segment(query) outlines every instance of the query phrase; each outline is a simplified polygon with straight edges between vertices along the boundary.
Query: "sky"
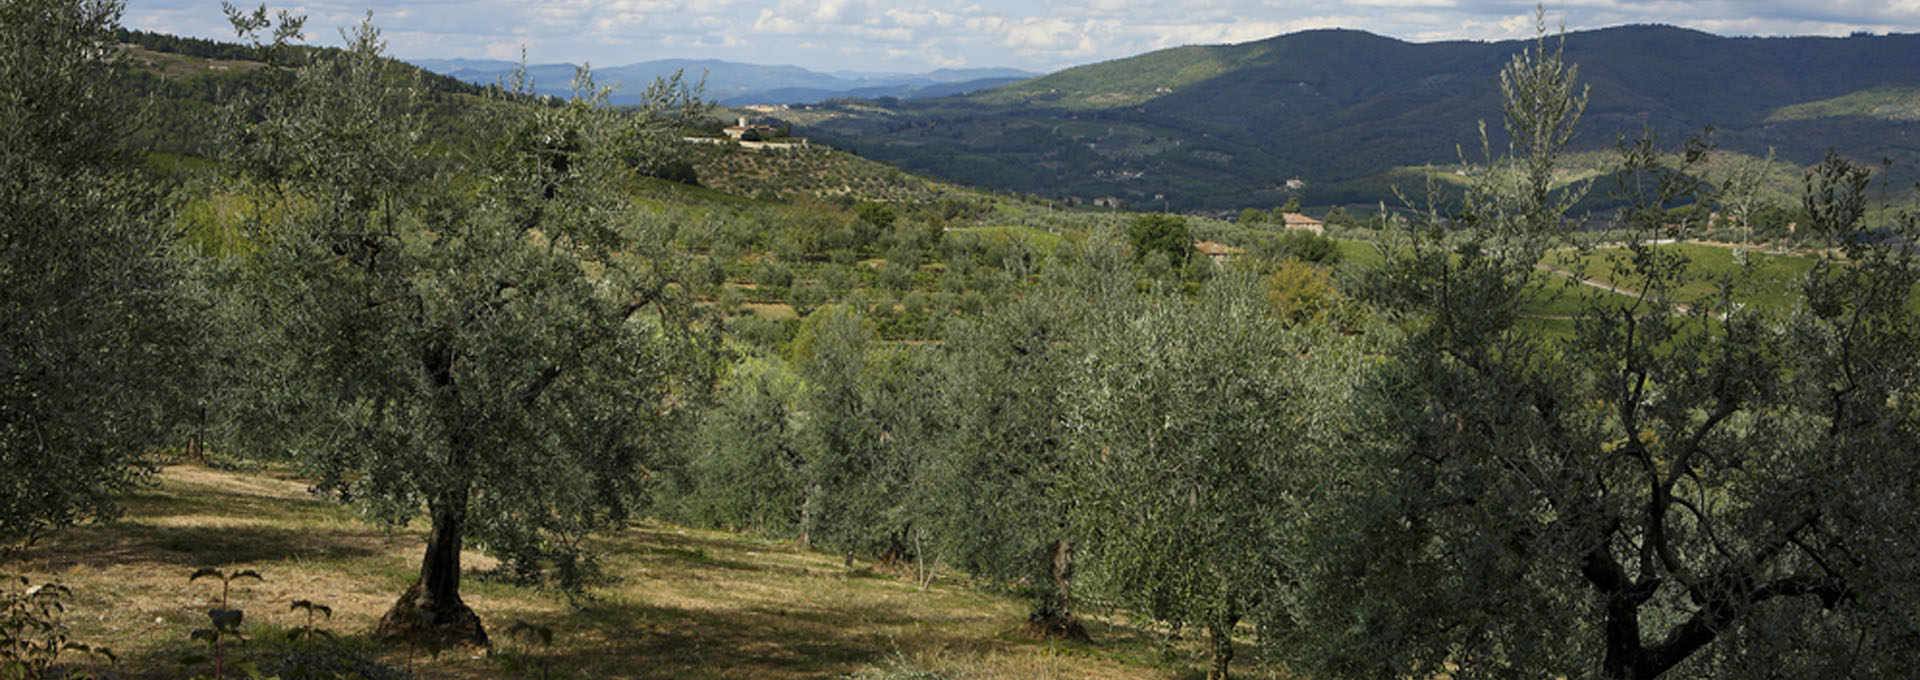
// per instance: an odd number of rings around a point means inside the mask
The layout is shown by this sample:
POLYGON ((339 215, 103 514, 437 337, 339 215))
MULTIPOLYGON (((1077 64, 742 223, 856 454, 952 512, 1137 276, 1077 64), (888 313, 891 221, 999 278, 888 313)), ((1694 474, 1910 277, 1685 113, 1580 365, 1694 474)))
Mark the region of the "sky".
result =
MULTIPOLYGON (((1016 67, 1041 73, 1180 45, 1242 42, 1313 28, 1350 28, 1414 41, 1507 39, 1532 35, 1535 4, 1498 0, 972 0, 510 0, 303 0, 269 7, 308 15, 307 42, 340 45, 339 29, 359 21, 369 10, 388 40, 391 54, 403 58, 519 58, 523 47, 531 63, 569 62, 613 66, 666 58, 715 59, 773 65, 796 65, 819 71, 919 72, 940 68, 1016 67)), ((1920 32, 1920 0, 1568 0, 1547 6, 1548 24, 1577 30, 1633 23, 1673 24, 1723 35, 1845 35, 1852 32, 1920 32)), ((127 27, 232 41, 217 0, 128 0, 123 23, 127 27)))

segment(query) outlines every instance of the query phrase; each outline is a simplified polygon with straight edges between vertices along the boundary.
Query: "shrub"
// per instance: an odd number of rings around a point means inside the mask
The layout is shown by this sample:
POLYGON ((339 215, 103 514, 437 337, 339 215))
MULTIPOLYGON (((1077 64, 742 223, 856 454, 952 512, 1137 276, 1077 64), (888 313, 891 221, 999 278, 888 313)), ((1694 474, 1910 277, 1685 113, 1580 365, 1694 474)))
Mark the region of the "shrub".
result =
POLYGON ((1264 280, 1266 298, 1275 315, 1291 325, 1307 324, 1322 319, 1334 307, 1336 292, 1325 269, 1294 259, 1288 259, 1279 264, 1264 280))
POLYGON ((682 159, 675 159, 662 162, 650 167, 642 168, 639 171, 642 175, 688 185, 699 186, 699 180, 697 172, 691 163, 682 159))
POLYGON ((728 318, 725 323, 727 334, 743 343, 769 350, 777 349, 789 342, 794 338, 798 322, 793 320, 770 319, 749 315, 728 318))
POLYGON ((784 289, 791 286, 795 278, 791 269, 782 263, 768 262, 760 265, 756 272, 756 282, 762 287, 784 289))
POLYGON ((23 577, 7 577, 6 589, 0 590, 0 677, 15 678, 44 678, 65 652, 73 652, 110 661, 115 660, 112 652, 103 647, 93 647, 72 641, 63 619, 66 608, 65 601, 72 593, 63 586, 52 583, 35 584, 23 577))

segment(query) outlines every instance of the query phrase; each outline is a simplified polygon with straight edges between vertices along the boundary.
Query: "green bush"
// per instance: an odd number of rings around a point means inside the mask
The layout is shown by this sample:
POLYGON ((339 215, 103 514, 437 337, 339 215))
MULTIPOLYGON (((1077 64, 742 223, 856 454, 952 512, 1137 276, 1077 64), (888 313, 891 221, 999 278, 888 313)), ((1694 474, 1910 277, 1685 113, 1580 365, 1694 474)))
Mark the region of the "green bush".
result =
POLYGON ((1185 220, 1177 216, 1162 214, 1144 214, 1134 218, 1127 228, 1126 235, 1133 249, 1133 256, 1136 262, 1146 260, 1152 253, 1164 253, 1169 267, 1184 264, 1193 252, 1193 236, 1185 220))
POLYGON ((1336 242, 1332 239, 1321 235, 1303 231, 1291 231, 1281 236, 1278 245, 1279 254, 1284 258, 1291 258, 1306 262, 1329 266, 1339 264, 1341 253, 1336 242))
POLYGON ((757 268, 755 280, 761 287, 766 287, 784 289, 792 285, 795 277, 791 269, 781 262, 764 262, 757 268))
POLYGON ((797 320, 783 319, 769 319, 751 315, 728 318, 725 323, 727 335, 746 344, 770 350, 776 350, 792 340, 799 325, 797 320))
POLYGON ((877 280, 880 285, 894 291, 904 291, 912 287, 914 280, 914 272, 908 268, 889 261, 878 273, 877 280))

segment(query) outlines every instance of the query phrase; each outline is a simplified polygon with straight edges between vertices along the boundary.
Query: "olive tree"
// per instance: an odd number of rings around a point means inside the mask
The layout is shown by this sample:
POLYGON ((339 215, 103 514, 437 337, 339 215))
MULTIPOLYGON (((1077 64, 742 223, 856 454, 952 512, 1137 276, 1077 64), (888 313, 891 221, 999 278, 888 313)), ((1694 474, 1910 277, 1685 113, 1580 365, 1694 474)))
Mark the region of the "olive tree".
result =
POLYGON ((753 531, 772 536, 798 536, 801 529, 809 459, 806 433, 802 417, 804 387, 798 374, 778 358, 750 357, 729 368, 710 407, 700 415, 700 433, 672 491, 677 497, 670 500, 686 518, 706 525, 753 531))
POLYGON ((871 325, 852 306, 840 305, 810 314, 796 342, 797 364, 806 382, 801 415, 804 421, 805 466, 801 529, 804 542, 846 553, 876 555, 890 561, 916 556, 912 546, 913 517, 909 501, 920 494, 915 487, 923 481, 914 475, 932 440, 932 404, 928 377, 931 372, 926 352, 911 346, 887 346, 879 342, 871 325))
POLYGON ((1350 365, 1347 352, 1323 328, 1291 329, 1270 316, 1251 276, 1239 271, 1215 279, 1198 299, 1170 296, 1109 307, 1073 366, 1067 389, 1066 421, 1073 452, 1073 525, 1095 586, 1154 618, 1192 624, 1208 632, 1211 650, 1210 678, 1227 678, 1237 624, 1268 607, 1283 576, 1273 556, 1297 525, 1295 502, 1314 465, 1321 433, 1334 423, 1329 418, 1350 365))
POLYGON ((978 317, 954 321, 946 331, 936 374, 940 415, 939 455, 928 458, 924 474, 934 490, 923 505, 927 521, 951 563, 978 577, 1028 585, 1024 590, 1034 598, 1029 627, 1043 635, 1085 638, 1085 632, 1072 616, 1073 542, 1068 528, 1068 450, 1063 421, 1064 384, 1079 334, 1076 295, 1060 289, 1040 289, 978 317))
MULTIPOLYGON (((1913 583, 1920 550, 1920 410, 1920 319, 1907 303, 1920 273, 1909 242, 1854 239, 1858 216, 1833 225, 1847 246, 1814 265, 1793 308, 1777 311, 1732 304, 1747 283, 1741 271, 1715 279, 1717 292, 1699 299, 1675 299, 1695 274, 1681 253, 1649 243, 1663 228, 1658 209, 1691 185, 1690 168, 1658 168, 1649 144, 1628 147, 1626 177, 1664 178, 1626 196, 1639 206, 1621 212, 1633 234, 1610 267, 1629 295, 1586 297, 1570 337, 1548 338, 1520 324, 1529 284, 1548 276, 1536 266, 1566 229, 1563 198, 1549 186, 1584 99, 1573 86, 1574 70, 1542 40, 1501 73, 1517 171, 1489 173, 1464 206, 1479 229, 1449 241, 1435 223, 1415 225, 1376 276, 1375 299, 1407 322, 1407 336, 1367 383, 1351 443, 1326 461, 1339 475, 1319 493, 1311 549, 1295 552, 1288 571, 1298 579, 1288 616, 1296 669, 1318 677, 1595 678, 1720 677, 1883 677, 1910 673, 1917 657, 1913 583)), ((1828 183, 1808 188, 1822 215, 1844 215, 1856 198, 1828 183)))
POLYGON ((153 198, 141 188, 140 155, 126 143, 140 121, 140 112, 116 86, 111 37, 124 5, 104 0, 21 0, 0 5, 0 541, 29 540, 54 529, 115 513, 114 499, 152 471, 152 452, 170 442, 168 423, 176 419, 194 374, 189 344, 193 329, 168 237, 152 217, 153 198))
POLYGON ((1170 266, 1177 268, 1183 266, 1190 260, 1193 249, 1193 238, 1189 227, 1184 218, 1166 214, 1143 214, 1136 217, 1127 224, 1126 235, 1133 248, 1133 256, 1136 261, 1143 260, 1157 253, 1163 254, 1170 266))
POLYGON ((243 421, 246 436, 300 461, 331 492, 396 525, 426 514, 430 528, 417 579, 380 622, 380 635, 485 643, 484 627, 460 596, 462 548, 477 543, 525 572, 550 564, 564 577, 578 573, 581 538, 628 517, 659 447, 672 445, 683 417, 709 383, 710 324, 697 316, 678 280, 684 264, 670 256, 673 224, 628 210, 616 188, 631 169, 622 142, 635 138, 629 126, 658 124, 649 108, 624 116, 610 108, 583 72, 577 98, 554 107, 493 100, 478 108, 501 138, 491 154, 455 165, 432 155, 423 138, 418 75, 384 57, 378 31, 365 23, 349 35, 348 50, 301 70, 291 86, 264 103, 243 141, 277 147, 266 152, 241 146, 261 179, 292 198, 255 228, 259 251, 234 267, 229 284, 240 314, 261 329, 251 340, 257 361, 244 397, 262 406, 243 421))

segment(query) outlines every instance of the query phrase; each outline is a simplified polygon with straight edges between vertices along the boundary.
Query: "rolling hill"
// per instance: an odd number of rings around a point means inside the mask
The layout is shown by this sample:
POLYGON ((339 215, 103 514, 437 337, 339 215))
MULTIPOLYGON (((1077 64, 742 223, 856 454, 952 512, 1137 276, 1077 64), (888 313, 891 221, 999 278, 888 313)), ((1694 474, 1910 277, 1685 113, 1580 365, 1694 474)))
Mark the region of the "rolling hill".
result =
MULTIPOLYGON (((972 95, 933 99, 816 107, 815 122, 801 132, 922 173, 1002 189, 1087 198, 1110 196, 1192 210, 1278 205, 1290 197, 1285 180, 1303 179, 1308 204, 1363 203, 1386 199, 1379 178, 1397 167, 1460 161, 1459 148, 1478 149, 1476 124, 1486 119, 1500 146, 1497 70, 1532 41, 1414 43, 1350 30, 1316 30, 1234 45, 1179 47, 1071 69, 972 95)), ((1913 166, 1920 160, 1920 127, 1908 116, 1879 114, 1888 92, 1906 93, 1891 105, 1899 111, 1920 81, 1920 35, 1861 35, 1845 38, 1732 38, 1665 26, 1634 25, 1568 34, 1563 45, 1592 95, 1575 147, 1587 151, 1614 147, 1620 136, 1648 129, 1671 141, 1713 126, 1721 147, 1756 155, 1776 147, 1782 160, 1806 165, 1832 147, 1859 160, 1913 166), (1838 104, 1808 108, 1793 105, 1832 100, 1838 104)))
MULTIPOLYGON (((718 60, 665 59, 610 67, 594 67, 594 76, 600 84, 619 87, 611 99, 616 104, 637 103, 639 90, 656 78, 680 73, 690 82, 705 82, 705 95, 725 105, 814 103, 837 97, 900 98, 948 96, 987 89, 1026 79, 1036 74, 1007 68, 943 69, 923 73, 818 72, 795 66, 770 66, 718 60)), ((514 62, 499 60, 423 59, 412 62, 420 67, 470 83, 485 85, 501 81, 519 65, 514 62)), ((529 64, 526 69, 538 92, 556 95, 568 95, 577 65, 569 63, 529 64)))

